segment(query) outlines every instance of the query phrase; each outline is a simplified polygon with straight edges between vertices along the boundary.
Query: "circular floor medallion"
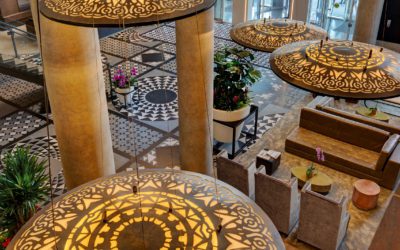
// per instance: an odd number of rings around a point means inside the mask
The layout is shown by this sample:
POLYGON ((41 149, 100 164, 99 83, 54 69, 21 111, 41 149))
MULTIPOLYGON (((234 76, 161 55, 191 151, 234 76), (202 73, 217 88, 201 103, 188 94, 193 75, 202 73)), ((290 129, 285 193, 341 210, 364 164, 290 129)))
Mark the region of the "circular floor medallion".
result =
POLYGON ((139 79, 138 83, 139 89, 139 95, 135 92, 133 96, 134 101, 132 105, 125 108, 118 99, 113 100, 114 106, 122 113, 127 113, 129 116, 139 120, 148 121, 166 121, 178 119, 178 96, 177 77, 173 76, 156 76, 139 79))
POLYGON ((176 92, 166 89, 159 89, 157 90, 151 91, 146 94, 145 98, 148 102, 152 103, 161 104, 165 104, 174 101, 177 97, 177 96, 176 92))

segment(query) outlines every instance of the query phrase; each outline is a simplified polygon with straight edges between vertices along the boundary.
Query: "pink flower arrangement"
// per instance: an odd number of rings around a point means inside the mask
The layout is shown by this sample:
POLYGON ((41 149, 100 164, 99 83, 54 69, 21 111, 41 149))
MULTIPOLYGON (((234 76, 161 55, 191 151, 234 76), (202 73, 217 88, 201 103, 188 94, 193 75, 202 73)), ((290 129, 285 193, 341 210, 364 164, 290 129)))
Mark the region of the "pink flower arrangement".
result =
POLYGON ((317 147, 316 150, 317 160, 321 162, 324 162, 325 160, 325 158, 323 150, 319 147, 317 147))
POLYGON ((118 67, 112 79, 112 82, 115 87, 122 88, 128 88, 136 85, 137 81, 137 79, 136 77, 138 72, 136 67, 133 67, 130 71, 130 76, 128 77, 124 72, 121 65, 118 65, 118 67))

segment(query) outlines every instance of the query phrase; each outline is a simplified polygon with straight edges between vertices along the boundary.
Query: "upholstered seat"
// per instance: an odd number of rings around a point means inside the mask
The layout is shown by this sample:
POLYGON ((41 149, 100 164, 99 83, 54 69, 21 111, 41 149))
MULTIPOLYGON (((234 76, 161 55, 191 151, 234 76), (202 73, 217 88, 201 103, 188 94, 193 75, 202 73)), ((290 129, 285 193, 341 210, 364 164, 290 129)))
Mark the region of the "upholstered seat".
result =
POLYGON ((391 155, 397 153, 396 148, 399 143, 400 136, 374 126, 340 116, 318 110, 314 108, 306 107, 301 110, 299 127, 295 128, 286 139, 285 150, 290 153, 294 154, 312 161, 316 161, 316 147, 322 148, 325 154, 325 158, 324 165, 360 178, 370 179, 391 190, 399 180, 400 162, 391 155))
POLYGON ((299 216, 300 196, 298 190, 298 183, 296 178, 292 178, 289 180, 282 180, 266 174, 264 166, 260 166, 255 175, 255 202, 265 211, 279 231, 288 235, 297 223, 299 216))
POLYGON ((231 185, 250 197, 254 199, 254 173, 256 172, 256 168, 255 161, 250 164, 251 165, 246 166, 234 161, 227 158, 221 154, 216 157, 216 161, 217 177, 218 179, 231 185))
POLYGON ((339 248, 346 234, 350 217, 347 209, 348 205, 348 201, 347 197, 343 197, 338 201, 326 197, 312 191, 310 183, 306 183, 301 192, 301 199, 299 223, 297 234, 298 239, 320 249, 329 250, 335 250, 339 248))
POLYGON ((326 161, 332 161, 345 166, 351 166, 352 169, 362 172, 366 172, 371 175, 379 177, 383 174, 376 171, 378 161, 380 154, 376 152, 340 141, 300 127, 298 127, 287 139, 286 144, 291 148, 296 148, 310 155, 311 160, 315 160, 315 148, 320 147, 324 150, 325 158, 326 161))

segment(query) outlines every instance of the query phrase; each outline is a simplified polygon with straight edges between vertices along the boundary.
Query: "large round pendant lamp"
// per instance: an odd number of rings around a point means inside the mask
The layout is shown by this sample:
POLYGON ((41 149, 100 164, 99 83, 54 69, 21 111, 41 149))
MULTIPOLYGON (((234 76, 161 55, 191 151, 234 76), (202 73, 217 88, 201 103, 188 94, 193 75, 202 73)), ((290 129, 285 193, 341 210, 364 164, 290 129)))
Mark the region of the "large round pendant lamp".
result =
POLYGON ((61 22, 73 25, 95 27, 108 26, 117 26, 117 27, 149 24, 175 20, 183 18, 200 13, 214 6, 216 0, 160 0, 156 1, 150 0, 62 0, 42 0, 40 3, 40 10, 43 15, 52 20, 61 22))
POLYGON ((264 19, 260 20, 250 21, 238 24, 230 31, 231 38, 237 43, 249 48, 262 51, 271 52, 280 47, 298 41, 308 40, 325 39, 327 32, 321 28, 317 27, 317 26, 294 20, 286 19, 264 19))
POLYGON ((280 48, 273 52, 270 58, 271 69, 281 78, 291 84, 300 88, 319 94, 337 97, 355 99, 377 99, 395 97, 400 95, 400 55, 393 51, 381 48, 376 46, 363 43, 348 41, 334 41, 336 40, 322 41, 306 41, 294 43, 280 48))
POLYGON ((20 250, 29 249, 285 249, 279 233, 264 212, 249 198, 230 186, 219 181, 216 186, 213 178, 200 174, 182 171, 157 169, 141 171, 139 176, 134 172, 128 172, 97 180, 81 186, 71 191, 54 201, 53 206, 48 206, 36 214, 17 234, 8 249, 16 249, 20 250))

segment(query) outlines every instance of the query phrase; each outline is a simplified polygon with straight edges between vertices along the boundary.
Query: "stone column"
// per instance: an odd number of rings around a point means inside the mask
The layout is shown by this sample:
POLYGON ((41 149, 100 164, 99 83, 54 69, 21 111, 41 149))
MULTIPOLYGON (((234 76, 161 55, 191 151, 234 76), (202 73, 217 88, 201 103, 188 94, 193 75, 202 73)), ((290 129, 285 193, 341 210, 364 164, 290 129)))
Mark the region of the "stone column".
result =
POLYGON ((102 71, 99 40, 96 29, 73 26, 55 22, 40 16, 43 49, 42 54, 45 78, 60 150, 66 185, 70 189, 97 178, 115 173, 111 136, 105 92, 105 86, 102 71))
POLYGON ((40 48, 40 35, 38 22, 38 9, 37 2, 39 0, 30 0, 30 7, 33 21, 34 25, 35 32, 36 34, 38 47, 40 48))
POLYGON ((357 16, 356 17, 355 28, 353 38, 352 40, 366 43, 375 44, 377 39, 381 18, 384 2, 384 0, 361 0, 358 4, 357 16))
POLYGON ((248 7, 248 0, 233 0, 232 3, 232 24, 235 25, 239 23, 247 21, 248 7))
POLYGON ((178 87, 179 97, 179 126, 180 148, 180 162, 182 169, 208 174, 211 174, 212 168, 212 118, 213 96, 213 43, 214 39, 213 24, 213 8, 194 16, 176 21, 177 57, 178 87))
POLYGON ((291 19, 306 22, 307 20, 309 4, 309 0, 292 0, 291 5, 290 11, 289 15, 291 19))

